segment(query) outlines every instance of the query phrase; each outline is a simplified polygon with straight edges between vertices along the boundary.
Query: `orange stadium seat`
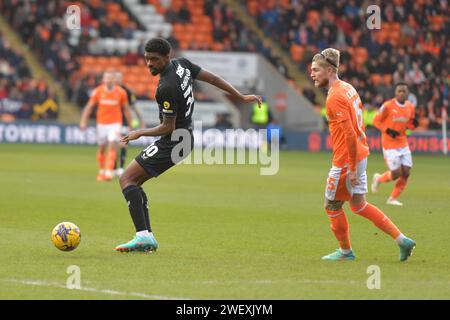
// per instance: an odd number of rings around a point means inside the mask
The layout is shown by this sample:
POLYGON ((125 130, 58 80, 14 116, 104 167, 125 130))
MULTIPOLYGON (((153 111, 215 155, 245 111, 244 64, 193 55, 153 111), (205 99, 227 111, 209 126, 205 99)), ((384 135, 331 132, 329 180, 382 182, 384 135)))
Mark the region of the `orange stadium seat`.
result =
POLYGON ((392 84, 393 80, 393 76, 390 74, 384 74, 383 77, 383 83, 387 86, 393 85, 392 84))
POLYGON ((292 44, 290 48, 291 55, 293 59, 295 62, 299 62, 302 60, 305 50, 305 48, 304 47, 300 45, 292 44))
POLYGON ((121 59, 122 58, 116 57, 111 57, 109 60, 109 64, 110 66, 115 68, 116 67, 120 66, 122 62, 121 59))
POLYGON ((357 64, 358 65, 362 65, 367 61, 368 57, 368 52, 366 48, 362 47, 357 47, 354 53, 355 61, 357 64))
POLYGON ((314 10, 309 10, 307 14, 307 22, 309 26, 313 26, 317 25, 320 21, 320 14, 318 11, 314 10))
POLYGON ((370 80, 372 84, 372 85, 377 86, 382 82, 382 78, 380 74, 373 74, 370 76, 370 80))
POLYGON ((255 17, 256 16, 259 14, 259 4, 257 0, 249 0, 247 4, 248 11, 250 14, 251 15, 255 17))

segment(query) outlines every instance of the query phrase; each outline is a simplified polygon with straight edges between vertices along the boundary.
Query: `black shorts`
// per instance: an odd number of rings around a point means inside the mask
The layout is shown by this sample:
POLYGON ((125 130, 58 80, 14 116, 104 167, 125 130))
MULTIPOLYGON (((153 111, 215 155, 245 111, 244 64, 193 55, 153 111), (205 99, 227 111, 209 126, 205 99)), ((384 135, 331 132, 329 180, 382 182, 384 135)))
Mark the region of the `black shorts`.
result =
POLYGON ((192 131, 189 131, 190 133, 191 140, 189 144, 185 144, 187 148, 181 148, 181 144, 178 148, 180 152, 178 152, 176 159, 172 159, 172 151, 179 143, 183 143, 183 141, 172 141, 166 138, 161 138, 145 148, 135 159, 145 170, 150 175, 154 177, 158 176, 181 161, 189 155, 193 148, 194 143, 192 131))

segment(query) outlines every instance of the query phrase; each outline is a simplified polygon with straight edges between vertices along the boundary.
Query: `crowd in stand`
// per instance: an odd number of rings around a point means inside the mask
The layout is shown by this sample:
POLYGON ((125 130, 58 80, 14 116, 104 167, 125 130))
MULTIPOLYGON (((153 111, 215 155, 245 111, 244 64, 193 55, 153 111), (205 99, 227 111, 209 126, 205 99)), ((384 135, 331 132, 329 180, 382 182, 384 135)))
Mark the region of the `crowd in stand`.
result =
MULTIPOLYGON (((256 2, 257 10, 252 13, 265 33, 277 41, 288 52, 295 46, 305 49, 298 61, 299 69, 307 73, 312 56, 317 52, 332 45, 342 51, 340 72, 343 79, 355 85, 368 109, 378 108, 385 99, 392 97, 392 85, 401 80, 410 84, 411 99, 416 105, 422 129, 434 129, 440 127, 442 120, 441 110, 446 107, 449 112, 449 99, 450 31, 448 15, 448 4, 446 0, 397 0, 381 7, 382 26, 399 24, 398 36, 380 41, 381 31, 366 28, 367 15, 364 9, 368 3, 362 0, 335 1, 317 0, 241 0, 243 5, 256 2), (358 48, 364 48, 368 56, 361 62, 358 48), (435 20, 442 16, 448 19, 435 20)), ((20 33, 24 41, 37 55, 56 80, 62 85, 70 99, 82 107, 92 89, 99 81, 97 74, 82 76, 77 71, 80 67, 76 58, 89 52, 89 42, 100 37, 116 37, 131 38, 133 33, 139 26, 132 19, 125 25, 106 18, 105 6, 112 1, 81 1, 81 33, 75 38, 65 26, 64 16, 70 1, 44 0, 5 0, 0 2, 0 11, 14 29, 20 33)), ((213 20, 213 41, 221 43, 223 51, 239 51, 258 52, 265 56, 286 78, 290 79, 289 72, 280 59, 273 54, 270 45, 248 29, 225 4, 210 0, 205 0, 203 10, 213 20)), ((22 81, 8 78, 8 68, 14 68, 13 77, 30 80, 29 71, 19 53, 9 62, 2 53, 0 61, 0 95, 24 95, 27 89, 46 91, 46 96, 51 95, 43 82, 22 81)), ((192 17, 186 4, 177 10, 168 5, 164 13, 166 20, 172 23, 189 23, 192 17)), ((136 64, 141 52, 129 52, 123 59, 126 65, 136 64)), ((304 86, 303 93, 314 104, 318 103, 312 86, 304 86)), ((207 50, 212 48, 199 46, 193 42, 188 49, 207 50)), ((177 39, 170 37, 170 41, 176 50, 179 46, 177 39)))
POLYGON ((33 80, 31 72, 24 59, 23 53, 13 49, 8 41, 0 34, 0 118, 2 121, 25 120, 30 120, 55 119, 58 113, 58 109, 56 96, 49 90, 45 81, 41 80, 37 81, 33 80))
MULTIPOLYGON (((298 62, 299 68, 306 73, 313 55, 327 47, 335 47, 341 51, 341 78, 351 83, 356 87, 368 109, 378 108, 385 99, 392 97, 393 93, 392 86, 399 81, 409 83, 411 93, 410 98, 415 105, 422 129, 438 129, 442 124, 442 108, 449 108, 450 22, 448 17, 449 7, 447 0, 396 0, 390 3, 378 1, 369 2, 361 0, 338 1, 308 0, 265 1, 254 0, 242 1, 255 15, 259 25, 268 35, 277 40, 286 51, 290 51, 293 46, 304 50, 298 62), (369 16, 364 9, 370 4, 379 4, 381 16, 381 30, 370 29, 365 25, 369 16), (383 30, 386 26, 398 27, 397 29, 383 30), (367 53, 367 58, 359 56, 359 52, 367 53)), ((315 98, 310 89, 306 89, 307 97, 316 103, 315 98)))
MULTIPOLYGON (((287 79, 291 78, 287 69, 280 59, 274 55, 270 46, 267 42, 262 41, 257 34, 247 28, 236 16, 232 9, 225 4, 212 0, 204 0, 203 9, 205 15, 212 18, 213 24, 213 40, 221 44, 221 51, 257 52, 265 56, 287 79)), ((165 18, 168 22, 175 23, 191 23, 191 16, 186 3, 177 10, 169 6, 165 12, 165 18)), ((212 50, 209 44, 205 43, 200 45, 192 41, 188 48, 192 50, 212 50)), ((170 42, 177 48, 179 43, 173 37, 170 42)))

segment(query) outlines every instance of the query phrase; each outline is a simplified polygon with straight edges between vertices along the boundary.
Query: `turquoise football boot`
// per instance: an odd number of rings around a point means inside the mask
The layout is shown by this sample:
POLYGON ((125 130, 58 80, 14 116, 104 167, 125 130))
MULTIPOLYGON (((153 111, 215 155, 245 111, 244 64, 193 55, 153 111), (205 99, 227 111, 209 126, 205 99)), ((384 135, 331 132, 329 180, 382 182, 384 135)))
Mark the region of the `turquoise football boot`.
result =
POLYGON ((340 249, 337 249, 336 251, 328 255, 322 257, 322 260, 340 261, 345 260, 355 260, 356 257, 355 256, 352 250, 349 254, 343 254, 340 249))
POLYGON ((400 250, 400 261, 405 261, 409 258, 408 257, 412 255, 412 252, 416 245, 415 241, 411 240, 413 239, 405 238, 399 246, 400 250))
POLYGON ((145 252, 156 251, 158 247, 158 244, 156 240, 153 236, 135 236, 132 240, 124 244, 119 245, 114 249, 117 251, 123 252, 140 251, 145 252))

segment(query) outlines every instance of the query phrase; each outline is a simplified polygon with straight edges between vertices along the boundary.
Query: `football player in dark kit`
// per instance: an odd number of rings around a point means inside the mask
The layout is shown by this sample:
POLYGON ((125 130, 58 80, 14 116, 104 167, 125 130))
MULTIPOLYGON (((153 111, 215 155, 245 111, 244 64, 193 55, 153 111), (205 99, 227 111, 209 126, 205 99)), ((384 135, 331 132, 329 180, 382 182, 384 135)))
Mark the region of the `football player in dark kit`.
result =
POLYGON ((146 148, 129 164, 119 181, 123 194, 127 202, 132 219, 136 229, 136 236, 130 241, 115 248, 115 250, 124 252, 133 251, 154 251, 159 247, 152 233, 149 216, 147 196, 141 186, 146 181, 163 173, 187 156, 193 148, 193 140, 191 119, 194 107, 193 80, 199 80, 209 83, 225 91, 239 101, 246 103, 261 103, 261 97, 256 95, 243 95, 228 82, 216 75, 203 69, 184 58, 170 59, 171 45, 163 38, 153 38, 146 43, 144 57, 151 74, 155 76, 159 74, 160 78, 156 92, 156 99, 159 109, 160 124, 156 127, 132 131, 120 141, 127 143, 142 136, 161 136, 161 138, 146 148), (180 142, 186 144, 186 135, 181 135, 181 141, 172 141, 172 133, 177 129, 183 129, 188 132, 187 139, 189 148, 183 148, 179 155, 173 160, 172 151, 180 142))

